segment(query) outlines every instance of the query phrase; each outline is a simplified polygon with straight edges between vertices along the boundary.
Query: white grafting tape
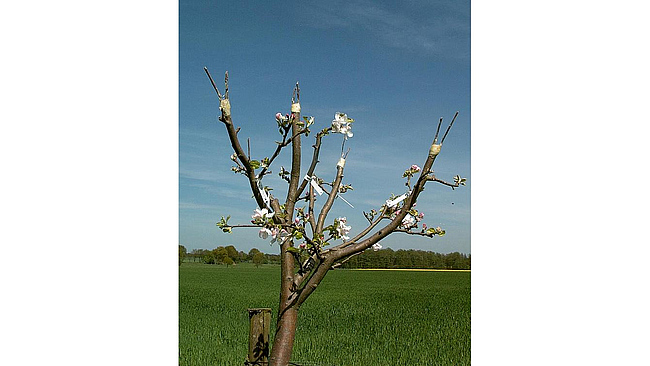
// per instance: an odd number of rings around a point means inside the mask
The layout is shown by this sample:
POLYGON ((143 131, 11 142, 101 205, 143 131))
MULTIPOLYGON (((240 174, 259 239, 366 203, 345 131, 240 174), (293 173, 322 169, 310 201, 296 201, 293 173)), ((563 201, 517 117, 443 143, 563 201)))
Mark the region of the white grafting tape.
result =
POLYGON ((230 116, 230 104, 228 99, 222 99, 220 103, 220 108, 223 112, 224 115, 229 116, 230 116))
POLYGON ((431 156, 437 156, 439 153, 441 149, 441 145, 439 144, 432 144, 430 149, 429 154, 431 156))
POLYGON ((310 183, 311 185, 318 194, 318 195, 322 195, 324 192, 320 186, 318 184, 315 176, 313 176, 309 179, 309 177, 305 175, 305 179, 308 179, 310 180, 310 183))
POLYGON ((345 164, 345 158, 341 157, 338 163, 337 162, 337 167, 339 167, 344 168, 345 164))
POLYGON ((393 207, 395 206, 406 198, 411 192, 409 191, 410 192, 401 195, 392 200, 388 200, 386 201, 386 205, 389 207, 393 207))

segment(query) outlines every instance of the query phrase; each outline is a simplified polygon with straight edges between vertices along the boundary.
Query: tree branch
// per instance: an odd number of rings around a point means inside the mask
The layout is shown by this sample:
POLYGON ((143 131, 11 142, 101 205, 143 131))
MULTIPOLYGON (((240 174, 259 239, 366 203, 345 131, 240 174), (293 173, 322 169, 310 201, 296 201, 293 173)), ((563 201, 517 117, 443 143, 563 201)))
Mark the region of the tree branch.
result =
POLYGON ((393 231, 395 232, 399 232, 407 234, 412 235, 424 236, 432 238, 437 234, 436 232, 432 232, 428 233, 425 231, 424 230, 420 232, 414 232, 407 229, 399 228, 398 228, 393 231))
MULTIPOLYGON (((312 146, 314 150, 311 163, 309 169, 308 167, 307 175, 311 177, 312 176, 319 161, 318 160, 321 144, 322 137, 332 129, 331 126, 317 133, 316 138, 315 144, 312 146)), ((301 184, 297 191, 299 196, 304 190, 308 182, 304 180, 301 184)))
MULTIPOLYGON (((425 185, 429 179, 429 174, 441 147, 434 139, 427 158, 412 192, 404 201, 399 214, 385 226, 370 237, 358 243, 352 241, 344 243, 342 248, 335 250, 331 250, 326 253, 322 253, 323 259, 313 271, 312 275, 306 282, 303 288, 294 294, 295 300, 291 304, 299 307, 317 287, 327 273, 332 267, 335 262, 343 260, 343 261, 352 256, 361 253, 393 232, 402 230, 398 228, 417 200, 418 195, 423 191, 425 185)), ((342 166, 337 173, 337 179, 333 185, 332 193, 328 198, 330 206, 338 190, 342 176, 342 166)), ((382 211, 382 216, 374 223, 375 227, 381 220, 385 211, 382 211)), ((318 228, 322 228, 322 221, 320 216, 318 228)))
POLYGON ((450 183, 437 178, 434 176, 432 176, 427 178, 428 181, 432 181, 437 182, 450 187, 453 189, 458 188, 460 185, 460 183, 450 183))
MULTIPOLYGON (((297 195, 296 191, 300 180, 301 150, 300 130, 298 124, 300 116, 299 86, 297 82, 294 90, 295 98, 292 96, 291 117, 291 123, 292 137, 291 141, 292 145, 292 166, 290 176, 290 181, 285 204, 285 222, 292 222, 297 195)), ((281 278, 280 305, 278 311, 278 321, 279 323, 286 310, 290 308, 292 300, 294 281, 295 273, 294 275, 295 258, 289 250, 293 241, 290 239, 285 241, 280 245, 281 265, 281 278)))
POLYGON ((459 113, 457 110, 451 122, 441 140, 440 145, 442 145, 443 144, 445 139, 451 128, 452 127, 455 120, 459 113))
POLYGON ((283 139, 281 143, 279 143, 270 159, 269 160, 267 166, 266 165, 258 175, 259 179, 260 179, 265 175, 268 169, 271 165, 273 161, 279 154, 282 148, 287 147, 291 140, 287 140, 287 137, 290 130, 291 129, 288 128, 284 129, 283 139))
POLYGON ((418 195, 421 193, 428 179, 428 175, 440 150, 440 146, 434 143, 430 148, 428 157, 421 171, 418 179, 411 194, 405 199, 399 214, 389 223, 370 237, 358 243, 353 244, 339 250, 328 253, 336 261, 346 258, 346 257, 365 250, 381 240, 391 233, 396 230, 411 209, 413 205, 417 200, 418 195))
POLYGON ((338 190, 342 180, 344 167, 340 165, 337 165, 337 173, 334 181, 332 184, 332 188, 331 192, 328 197, 327 200, 323 206, 319 215, 316 227, 316 231, 315 235, 320 235, 322 231, 325 219, 332 206, 334 200, 338 194, 338 190))
POLYGON ((330 248, 323 253, 333 252, 331 251, 337 251, 343 248, 354 244, 361 239, 366 235, 379 224, 383 220, 388 218, 383 215, 387 211, 384 209, 374 222, 370 222, 369 226, 357 235, 350 240, 336 246, 330 248))
POLYGON ((315 201, 314 190, 313 186, 310 183, 308 194, 309 199, 308 212, 309 218, 308 220, 310 224, 312 231, 312 236, 315 237, 316 235, 316 224, 314 214, 314 205, 315 201))
MULTIPOLYGON (((291 168, 289 188, 287 194, 286 202, 285 206, 288 219, 292 219, 295 203, 298 197, 297 190, 300 179, 301 151, 300 129, 297 123, 300 119, 299 100, 292 104, 291 124, 292 132, 292 166, 291 168), (294 105, 298 105, 297 111, 293 112, 294 105)), ((298 85, 296 83, 296 87, 293 92, 296 93, 296 89, 298 89, 298 85)))
POLYGON ((222 100, 223 98, 210 74, 207 68, 208 67, 204 67, 204 70, 209 78, 210 81, 212 85, 218 96, 219 100, 222 100))
POLYGON ((263 209, 266 205, 259 190, 256 177, 253 169, 248 158, 245 153, 238 139, 237 132, 232 121, 231 114, 231 108, 228 96, 228 80, 227 71, 225 77, 226 89, 226 93, 222 96, 217 89, 211 76, 207 68, 205 66, 204 69, 215 89, 220 99, 220 105, 221 115, 218 119, 225 124, 232 147, 238 158, 242 163, 244 165, 251 189, 254 197, 259 207, 263 209))
POLYGON ((309 296, 315 290, 329 270, 333 263, 333 260, 330 258, 326 258, 318 264, 312 272, 312 274, 302 289, 301 289, 296 293, 294 301, 292 301, 292 306, 294 303, 296 307, 300 307, 309 296))

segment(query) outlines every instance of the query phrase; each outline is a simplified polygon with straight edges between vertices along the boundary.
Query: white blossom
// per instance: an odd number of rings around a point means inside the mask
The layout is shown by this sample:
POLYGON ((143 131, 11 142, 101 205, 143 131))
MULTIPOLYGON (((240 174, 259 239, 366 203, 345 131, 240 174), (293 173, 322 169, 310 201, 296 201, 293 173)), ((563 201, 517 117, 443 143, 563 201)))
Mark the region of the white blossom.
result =
POLYGON ((346 217, 341 217, 337 219, 338 223, 337 229, 336 229, 339 235, 340 236, 345 240, 349 240, 349 236, 347 236, 351 228, 351 226, 346 225, 347 220, 346 217))
POLYGON ((382 247, 379 243, 378 243, 376 243, 372 245, 372 247, 373 251, 377 251, 383 248, 382 247))
POLYGON ((291 235, 287 230, 283 229, 278 232, 277 228, 274 228, 275 230, 272 235, 273 239, 272 238, 271 244, 275 243, 276 241, 280 244, 284 243, 291 235))
POLYGON ((254 210, 254 214, 251 216, 254 221, 273 218, 274 214, 275 213, 269 213, 268 209, 264 208, 260 209, 256 209, 254 210))
POLYGON ((271 230, 270 230, 267 228, 261 228, 259 232, 259 237, 262 239, 266 240, 268 237, 268 236, 272 234, 271 230))
POLYGON ((352 126, 348 120, 347 114, 339 112, 335 113, 335 118, 332 122, 332 132, 344 134, 346 139, 349 137, 353 137, 353 133, 351 131, 352 126))
POLYGON ((411 214, 407 214, 402 221, 402 223, 401 225, 406 228, 409 228, 415 225, 416 221, 416 220, 411 214))

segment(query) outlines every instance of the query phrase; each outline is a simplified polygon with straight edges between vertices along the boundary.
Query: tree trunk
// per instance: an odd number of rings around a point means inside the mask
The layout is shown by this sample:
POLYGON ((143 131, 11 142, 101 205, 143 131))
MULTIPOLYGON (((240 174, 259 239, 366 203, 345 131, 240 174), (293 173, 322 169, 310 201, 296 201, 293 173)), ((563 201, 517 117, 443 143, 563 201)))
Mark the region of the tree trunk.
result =
POLYGON ((298 311, 294 306, 286 310, 279 320, 271 352, 270 361, 269 366, 288 366, 291 357, 297 324, 297 319, 298 311))

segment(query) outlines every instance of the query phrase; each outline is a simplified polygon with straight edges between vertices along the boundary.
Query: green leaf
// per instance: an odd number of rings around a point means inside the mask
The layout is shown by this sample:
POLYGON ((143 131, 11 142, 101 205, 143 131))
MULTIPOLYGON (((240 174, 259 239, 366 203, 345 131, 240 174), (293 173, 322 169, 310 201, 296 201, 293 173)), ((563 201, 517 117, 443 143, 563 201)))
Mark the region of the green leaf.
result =
POLYGON ((250 164, 253 169, 256 169, 260 167, 261 165, 260 161, 256 160, 252 160, 251 159, 250 164))
POLYGON ((287 252, 288 251, 292 253, 300 253, 300 250, 298 248, 292 247, 291 246, 287 248, 287 252))

